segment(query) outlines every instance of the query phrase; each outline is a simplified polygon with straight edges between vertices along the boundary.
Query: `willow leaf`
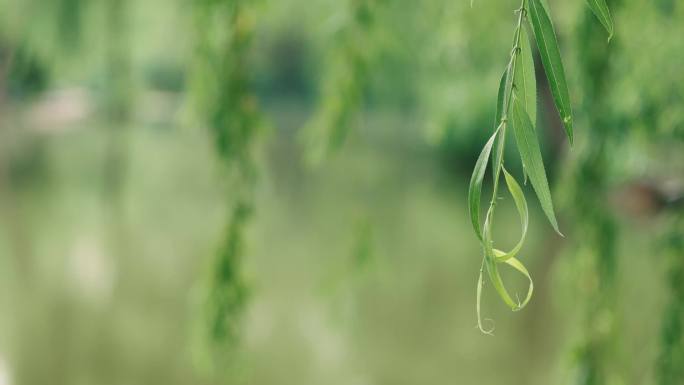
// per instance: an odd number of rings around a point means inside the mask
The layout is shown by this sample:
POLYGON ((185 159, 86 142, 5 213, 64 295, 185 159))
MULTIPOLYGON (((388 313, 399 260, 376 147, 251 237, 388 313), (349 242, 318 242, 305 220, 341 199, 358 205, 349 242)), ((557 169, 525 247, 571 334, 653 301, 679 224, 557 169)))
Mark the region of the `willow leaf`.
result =
POLYGON ((486 258, 486 263, 487 269, 492 285, 502 300, 513 310, 518 310, 519 305, 511 296, 505 286, 503 282, 502 278, 498 269, 498 263, 495 258, 486 258))
POLYGON ((560 233, 554 211, 552 200, 538 140, 536 134, 529 117, 525 111, 523 106, 519 99, 514 94, 512 106, 512 115, 514 132, 518 149, 523 163, 528 173, 528 176, 539 200, 543 210, 550 222, 556 232, 560 233))
MULTIPOLYGON (((516 258, 510 258, 504 262, 516 270, 524 275, 528 280, 528 289, 527 294, 525 298, 522 302, 517 304, 517 307, 512 310, 516 311, 520 310, 528 304, 532 297, 534 289, 534 284, 530 274, 526 267, 516 258)), ((499 257, 503 252, 496 250, 495 251, 496 256, 499 257)))
MULTIPOLYGON (((494 150, 492 166, 492 173, 493 181, 496 182, 500 177, 500 173, 502 166, 502 158, 503 158, 505 139, 504 141, 505 130, 503 130, 501 135, 498 136, 496 142, 496 146, 494 150)), ((500 127, 502 128, 505 127, 505 123, 502 123, 500 127)))
MULTIPOLYGON (((515 77, 515 87, 534 126, 536 126, 537 114, 537 90, 534 61, 530 42, 526 28, 520 28, 520 51, 516 58, 515 77)), ((523 165, 524 183, 527 183, 527 171, 523 165)))
MULTIPOLYGON (((508 77, 508 68, 503 74, 500 81, 497 99, 496 120, 496 124, 502 129, 507 124, 501 120, 503 120, 503 114, 506 95, 506 85, 508 77)), ((503 135, 498 137, 496 148, 493 155, 492 172, 493 180, 499 180, 501 165, 504 147, 504 142, 503 135)), ((505 130, 503 130, 504 134, 505 130)))
POLYGON ((502 122, 504 109, 504 105, 506 96, 505 92, 506 90, 506 85, 508 77, 508 68, 502 75, 499 86, 497 97, 496 121, 496 125, 498 125, 502 122))
POLYGON ((553 98, 565 128, 566 133, 571 144, 574 142, 573 132, 573 125, 572 112, 566 78, 554 29, 550 18, 543 4, 538 0, 529 0, 529 18, 535 37, 542 61, 549 83, 553 98))
POLYGON ((528 289, 526 297, 522 302, 514 300, 506 288, 499 270, 497 259, 505 253, 498 250, 492 250, 493 252, 492 258, 485 258, 488 273, 493 286, 502 300, 514 311, 520 310, 528 304, 533 294, 534 287, 532 278, 525 266, 516 258, 509 258, 504 262, 525 276, 529 280, 528 289))
POLYGON ((495 250, 493 248, 493 242, 491 236, 489 222, 491 218, 489 211, 485 221, 483 236, 483 246, 485 255, 484 259, 488 274, 492 285, 503 301, 514 311, 517 307, 517 303, 512 298, 506 289, 498 269, 498 262, 496 258, 495 250))
POLYGON ((483 324, 483 320, 481 316, 481 304, 482 290, 484 286, 483 271, 484 265, 480 271, 477 284, 476 308, 478 327, 481 332, 485 334, 493 335, 494 328, 486 329, 483 324))
POLYGON ((611 17, 610 12, 605 0, 586 0, 587 4, 603 26, 609 34, 608 40, 610 41, 614 33, 614 29, 613 22, 611 17))
POLYGON ((515 84, 516 90, 532 122, 536 124, 537 110, 537 92, 534 61, 528 35, 525 28, 520 28, 520 52, 517 56, 516 60, 515 75, 515 84))
POLYGON ((512 175, 511 176, 504 167, 503 170, 507 186, 512 196, 521 221, 522 234, 520 239, 516 246, 511 251, 496 256, 498 261, 503 262, 516 257, 520 251, 525 241, 529 223, 529 216, 527 203, 523 192, 520 186, 512 175))
POLYGON ((499 131, 498 128, 485 145, 476 163, 470 182, 468 196, 469 207, 472 225, 478 237, 481 241, 483 238, 480 223, 481 191, 484 177, 494 141, 496 138, 499 131))

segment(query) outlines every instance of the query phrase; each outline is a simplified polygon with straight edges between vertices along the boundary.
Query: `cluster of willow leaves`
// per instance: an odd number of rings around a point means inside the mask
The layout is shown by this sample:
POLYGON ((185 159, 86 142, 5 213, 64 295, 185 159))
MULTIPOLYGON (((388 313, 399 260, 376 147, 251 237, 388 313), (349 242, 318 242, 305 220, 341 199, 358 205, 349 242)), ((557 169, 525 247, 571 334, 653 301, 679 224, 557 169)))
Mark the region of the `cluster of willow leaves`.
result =
MULTIPOLYGON (((527 203, 519 182, 504 168, 504 152, 507 128, 512 127, 522 164, 525 182, 529 178, 543 210, 554 230, 561 235, 555 214, 548 182, 535 127, 537 119, 537 92, 534 63, 529 36, 534 37, 549 83, 555 104, 562 120, 569 142, 573 143, 573 119, 567 82, 553 25, 546 6, 541 0, 522 0, 518 13, 518 21, 515 28, 510 60, 501 79, 498 94, 495 131, 485 145, 477 161, 469 186, 469 208, 473 228, 481 243, 484 254, 477 285, 477 305, 478 327, 484 333, 490 334, 494 330, 483 327, 480 307, 485 267, 491 283, 503 301, 514 311, 524 308, 529 302, 533 293, 533 281, 526 267, 517 257, 524 243, 528 230, 529 216, 527 203), (494 248, 492 236, 495 209, 499 198, 498 185, 502 173, 519 214, 522 228, 521 238, 515 247, 507 252, 494 248), (526 297, 521 301, 515 301, 505 287, 497 266, 502 263, 507 264, 525 276, 530 281, 526 297), (481 225, 481 194, 483 180, 492 156, 493 189, 492 197, 485 215, 485 221, 481 225)), ((609 33, 609 41, 613 34, 613 23, 605 0, 591 0, 588 4, 609 33)))

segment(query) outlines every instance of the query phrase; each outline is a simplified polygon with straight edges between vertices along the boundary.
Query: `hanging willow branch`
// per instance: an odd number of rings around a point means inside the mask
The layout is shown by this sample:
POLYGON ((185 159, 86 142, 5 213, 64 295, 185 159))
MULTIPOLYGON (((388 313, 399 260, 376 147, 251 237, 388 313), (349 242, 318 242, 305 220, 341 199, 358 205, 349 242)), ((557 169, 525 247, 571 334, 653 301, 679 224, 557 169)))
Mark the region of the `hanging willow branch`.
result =
POLYGON ((330 54, 330 70, 326 73, 322 93, 322 102, 311 119, 303 130, 307 153, 307 161, 312 164, 318 163, 328 154, 336 150, 344 143, 353 118, 357 112, 362 101, 363 93, 368 81, 369 56, 371 51, 369 44, 371 40, 369 36, 374 22, 377 0, 347 0, 349 16, 345 23, 337 34, 335 46, 330 54))
MULTIPOLYGON (((528 224, 528 209, 524 194, 517 181, 504 167, 504 151, 507 129, 512 126, 525 177, 529 178, 543 210, 555 231, 560 233, 555 215, 546 173, 536 132, 536 87, 534 63, 528 35, 532 34, 547 76, 555 104, 559 112, 569 141, 573 144, 573 123, 572 112, 565 74, 555 33, 546 5, 540 0, 522 0, 517 12, 517 22, 513 35, 513 46, 508 64, 501 80, 498 95, 496 121, 496 129, 484 147, 476 163, 470 183, 468 200, 472 226, 481 244, 484 254, 477 286, 477 307, 478 327, 483 333, 490 334, 494 329, 484 329, 480 312, 481 295, 484 282, 485 268, 490 281, 503 301, 514 311, 524 308, 531 298, 533 291, 533 282, 527 269, 517 257, 525 240, 528 224), (497 193, 502 172, 521 219, 522 233, 520 240, 514 248, 507 252, 494 248, 492 237, 494 214, 499 197, 497 193), (503 262, 525 276, 529 282, 527 295, 522 301, 513 299, 504 285, 498 268, 503 262), (493 157, 493 192, 483 225, 480 220, 482 185, 490 157, 493 157)), ((587 3, 605 25, 611 37, 614 28, 604 0, 592 0, 587 3)))
POLYGON ((672 231, 665 238, 665 250, 667 271, 666 280, 669 298, 663 316, 660 335, 661 341, 661 350, 657 361, 656 374, 657 385, 672 385, 684 383, 684 247, 684 217, 681 213, 677 213, 672 225, 672 231))
MULTIPOLYGON (((580 336, 572 353, 572 364, 575 370, 575 383, 587 385, 613 383, 622 374, 613 368, 615 353, 614 349, 616 337, 616 300, 619 289, 615 280, 620 267, 618 251, 619 231, 616 218, 607 204, 609 198, 609 178, 614 166, 615 141, 616 133, 620 128, 619 119, 612 111, 608 100, 611 75, 611 59, 619 52, 620 42, 614 42, 609 46, 597 39, 591 39, 600 28, 593 20, 590 12, 586 12, 576 29, 576 37, 583 94, 583 108, 588 128, 587 139, 579 151, 576 161, 569 166, 570 171, 565 189, 572 211, 578 239, 574 246, 574 263, 578 269, 576 287, 573 292, 581 305, 577 309, 582 318, 580 336)), ((609 0, 613 10, 620 6, 620 0, 609 0)))
POLYGON ((254 30, 254 20, 250 0, 203 0, 195 3, 196 28, 198 32, 197 55, 193 84, 198 113, 211 132, 217 153, 222 161, 230 187, 228 223, 222 244, 212 264, 206 292, 202 330, 214 353, 224 352, 238 340, 240 320, 246 302, 247 286, 242 275, 240 261, 243 254, 245 227, 253 212, 253 192, 256 176, 254 148, 261 121, 255 97, 250 89, 249 70, 247 59, 254 30))

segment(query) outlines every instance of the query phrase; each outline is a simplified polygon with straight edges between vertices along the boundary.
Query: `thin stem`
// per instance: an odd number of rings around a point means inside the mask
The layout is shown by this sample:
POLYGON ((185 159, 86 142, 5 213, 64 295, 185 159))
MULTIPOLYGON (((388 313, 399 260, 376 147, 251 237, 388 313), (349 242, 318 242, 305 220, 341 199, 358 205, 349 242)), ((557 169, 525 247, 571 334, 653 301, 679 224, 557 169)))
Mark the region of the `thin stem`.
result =
POLYGON ((521 51, 520 40, 523 20, 526 14, 526 0, 522 0, 520 8, 515 12, 518 12, 518 20, 514 34, 514 41, 510 60, 508 64, 508 73, 506 85, 506 93, 504 97, 504 105, 502 113, 502 121, 507 121, 514 88, 517 63, 517 57, 521 51))
MULTIPOLYGON (((501 170, 503 166, 503 162, 506 136, 506 131, 508 120, 508 115, 513 94, 516 68, 517 57, 521 50, 520 44, 521 32, 523 20, 526 14, 526 0, 521 0, 521 4, 518 10, 518 20, 514 34, 513 48, 511 52, 511 57, 508 65, 506 85, 502 118, 499 124, 500 134, 497 151, 502 155, 497 159, 498 163, 494 165, 494 183, 492 196, 487 213, 485 223, 485 232, 491 235, 492 229, 492 221, 498 197, 498 188, 501 170)), ((489 248, 485 248, 485 257, 490 257, 486 252, 489 248)))

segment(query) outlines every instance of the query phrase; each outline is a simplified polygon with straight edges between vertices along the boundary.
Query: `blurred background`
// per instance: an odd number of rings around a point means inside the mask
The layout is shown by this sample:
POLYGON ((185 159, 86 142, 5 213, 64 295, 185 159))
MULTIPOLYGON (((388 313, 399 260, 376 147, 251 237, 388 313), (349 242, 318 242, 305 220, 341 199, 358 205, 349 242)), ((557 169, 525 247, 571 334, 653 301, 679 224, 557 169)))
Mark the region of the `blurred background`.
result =
MULTIPOLYGON (((548 0, 561 46, 576 118, 576 144, 571 150, 565 140, 538 57, 539 111, 538 130, 564 237, 556 236, 531 196, 531 232, 521 255, 535 280, 535 296, 527 309, 512 314, 486 285, 482 313, 496 323, 495 337, 483 335, 476 328, 475 297, 481 252, 467 215, 466 190, 477 155, 493 130, 498 82, 509 56, 518 0, 462 0, 0 0, 0 385, 75 384, 379 384, 684 384, 684 19, 684 4, 675 0, 610 0, 617 33, 611 42, 583 1, 548 0)), ((511 246, 519 235, 519 222, 510 198, 501 202, 496 230, 498 243, 511 246)), ((505 276, 514 290, 525 291, 523 277, 505 276)), ((510 156, 508 169, 522 175, 517 157, 510 156)))

